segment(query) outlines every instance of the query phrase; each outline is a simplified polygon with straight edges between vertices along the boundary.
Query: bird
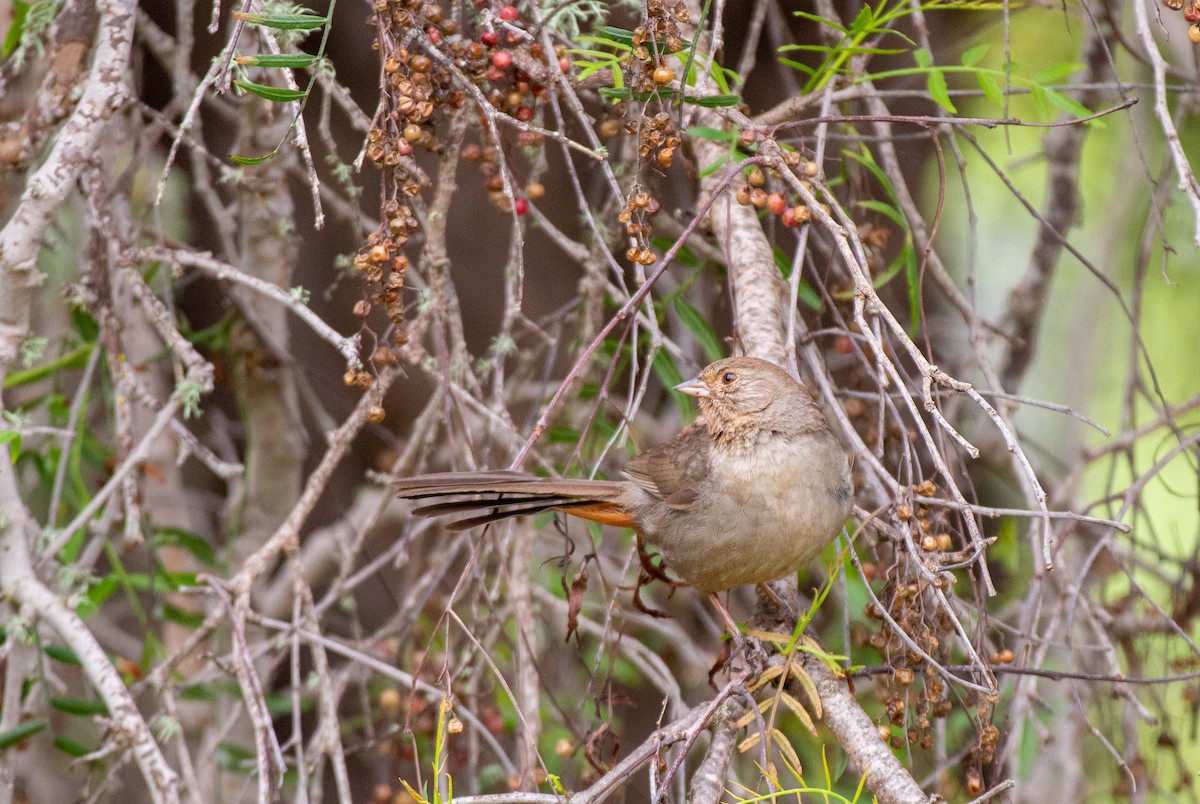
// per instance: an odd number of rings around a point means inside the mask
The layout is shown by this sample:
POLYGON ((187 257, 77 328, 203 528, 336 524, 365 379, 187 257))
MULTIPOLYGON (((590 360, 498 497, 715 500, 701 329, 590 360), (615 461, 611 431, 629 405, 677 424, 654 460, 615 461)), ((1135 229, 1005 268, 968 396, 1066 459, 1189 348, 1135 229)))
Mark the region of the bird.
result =
POLYGON ((743 585, 761 584, 796 573, 841 532, 854 502, 848 457, 815 399, 805 387, 781 367, 758 357, 738 356, 717 360, 674 389, 698 399, 701 416, 669 442, 636 455, 624 468, 622 480, 548 478, 512 470, 434 473, 398 479, 393 486, 400 499, 455 499, 422 504, 411 513, 424 517, 473 513, 447 526, 457 532, 505 518, 551 510, 603 524, 632 528, 640 540, 654 546, 667 567, 686 584, 707 593, 733 635, 739 633, 716 594, 743 585))

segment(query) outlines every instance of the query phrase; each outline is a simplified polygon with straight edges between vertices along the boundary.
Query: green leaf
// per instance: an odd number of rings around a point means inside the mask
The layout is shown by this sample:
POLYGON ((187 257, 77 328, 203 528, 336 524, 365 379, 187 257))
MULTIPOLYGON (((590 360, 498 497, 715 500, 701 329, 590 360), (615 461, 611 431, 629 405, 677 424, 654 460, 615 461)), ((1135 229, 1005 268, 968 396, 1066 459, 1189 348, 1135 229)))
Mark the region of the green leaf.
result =
POLYGON ((162 616, 164 621, 172 622, 183 626, 190 629, 196 629, 201 626, 205 618, 204 614, 197 612, 190 612, 168 603, 163 603, 162 616))
POLYGON ((77 666, 82 666, 79 658, 71 648, 61 645, 46 645, 43 649, 48 656, 53 659, 60 662, 77 666))
POLYGON ((18 431, 12 430, 0 431, 0 446, 10 443, 10 460, 14 461, 18 458, 21 447, 21 435, 18 431))
MULTIPOLYGON (((633 43, 633 33, 631 30, 610 26, 600 26, 593 31, 599 37, 605 40, 622 44, 631 47, 633 43)), ((581 40, 585 37, 579 37, 581 40)))
POLYGON ((238 164, 249 166, 257 165, 267 161, 274 157, 278 153, 278 148, 276 150, 264 156, 258 157, 246 157, 230 154, 229 159, 238 164))
MULTIPOLYGON (((1091 110, 1063 93, 1052 89, 1044 89, 1045 98, 1054 106, 1067 113, 1079 118, 1087 117, 1092 114, 1091 110)), ((1102 126, 1102 121, 1092 121, 1102 126)))
POLYGON ((950 98, 944 72, 940 69, 935 68, 930 70, 927 81, 927 89, 932 99, 948 112, 956 115, 957 110, 950 98))
POLYGON ((878 200, 869 199, 857 202, 857 205, 868 210, 874 211, 887 217, 903 229, 907 230, 908 226, 907 222, 898 210, 893 206, 878 200))
POLYGON ((60 735, 54 738, 53 743, 56 748, 66 754, 74 758, 78 758, 90 753, 89 749, 81 744, 69 738, 60 735))
POLYGON ((971 67, 975 66, 981 62, 991 47, 990 43, 983 43, 972 47, 965 51, 961 57, 961 62, 964 66, 971 67))
POLYGON ((682 297, 675 297, 673 307, 681 321, 693 336, 704 352, 709 362, 715 362, 724 356, 720 341, 715 331, 708 320, 694 307, 682 297))
POLYGON ((738 105, 741 101, 740 97, 736 95, 712 95, 701 98, 695 98, 685 97, 684 102, 706 108, 713 108, 734 106, 738 105))
POLYGON ((918 66, 922 68, 930 68, 933 64, 932 58, 930 52, 924 48, 919 48, 913 52, 914 59, 918 66))
POLYGON ((155 547, 178 547, 187 551, 200 562, 210 566, 216 566, 217 558, 214 548, 200 536, 177 527, 165 526, 159 528, 150 539, 151 545, 155 547))
POLYGON ((1031 80, 1035 83, 1041 85, 1060 83, 1074 73, 1084 68, 1083 64, 1063 63, 1062 64, 1052 65, 1040 70, 1031 80))
POLYGON ((874 18, 872 10, 868 5, 864 5, 864 7, 859 11, 849 28, 851 34, 860 34, 867 33, 873 26, 874 22, 874 18))
MULTIPOLYGON (((655 373, 665 388, 672 389, 683 381, 682 376, 670 355, 664 350, 658 350, 651 365, 655 373)), ((671 395, 685 420, 690 421, 695 415, 691 397, 681 392, 671 390, 671 395)))
POLYGON ((107 707, 103 700, 71 697, 50 697, 49 702, 50 706, 55 709, 71 715, 84 715, 88 716, 109 714, 107 707))
POLYGON ((804 19, 833 28, 843 34, 847 34, 849 30, 835 22, 811 13, 800 11, 792 11, 793 15, 799 18, 804 19))
POLYGON ((783 58, 779 58, 778 61, 782 64, 797 70, 807 75, 812 76, 816 74, 816 70, 813 68, 800 62, 791 59, 783 58))
POLYGON ((37 720, 19 724, 12 728, 0 733, 0 751, 9 748, 38 733, 47 727, 49 721, 43 720, 37 720))
POLYGON ((1048 91, 1036 84, 1029 85, 1031 95, 1038 107, 1039 111, 1043 117, 1049 117, 1051 113, 1048 91))
POLYGON ((737 133, 731 130, 722 130, 709 127, 697 126, 687 128, 688 135, 693 138, 700 138, 723 142, 734 142, 737 138, 737 133))
POLYGON ((234 84, 245 91, 269 101, 282 103, 296 101, 305 97, 307 93, 302 90, 295 90, 277 87, 241 80, 234 80, 234 84))
POLYGON ((1000 86, 991 73, 981 71, 976 73, 977 80, 985 96, 993 102, 999 105, 1003 105, 1003 93, 1000 86))
POLYGON ((240 65, 268 68, 307 68, 317 60, 317 56, 300 53, 282 53, 280 54, 265 54, 246 56, 238 56, 233 60, 240 65))
POLYGON ((118 586, 118 582, 115 576, 110 575, 101 579, 89 588, 86 594, 77 606, 76 611, 78 616, 85 619, 95 612, 116 590, 118 586))
POLYGON ((327 17, 310 14, 257 14, 238 12, 234 12, 233 17, 248 24, 283 30, 310 30, 319 28, 325 25, 327 21, 327 17))
POLYGON ((792 45, 779 48, 780 51, 787 49, 827 53, 835 53, 843 55, 892 55, 907 52, 909 49, 892 48, 837 46, 813 45, 792 45))
POLYGON ((7 58, 16 50, 20 42, 28 12, 32 4, 19 0, 14 0, 11 9, 11 25, 8 30, 3 43, 0 47, 0 57, 7 58))
POLYGON ((26 369, 12 372, 4 378, 3 387, 7 389, 38 381, 54 374, 61 370, 68 369, 83 368, 94 347, 93 343, 88 343, 55 360, 26 369))
POLYGON ((632 92, 627 88, 617 88, 601 87, 598 91, 601 97, 615 101, 627 100, 632 97, 632 92))

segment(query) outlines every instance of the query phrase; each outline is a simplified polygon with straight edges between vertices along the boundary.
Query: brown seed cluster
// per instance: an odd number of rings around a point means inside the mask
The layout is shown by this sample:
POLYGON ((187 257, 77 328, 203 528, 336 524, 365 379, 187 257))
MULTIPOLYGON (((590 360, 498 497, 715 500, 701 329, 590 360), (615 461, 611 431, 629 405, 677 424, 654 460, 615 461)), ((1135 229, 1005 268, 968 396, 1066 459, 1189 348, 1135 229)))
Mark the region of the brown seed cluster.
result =
POLYGON ((630 122, 626 127, 627 133, 638 137, 638 154, 640 159, 647 160, 653 157, 659 167, 665 169, 671 166, 675 153, 681 142, 674 119, 664 110, 653 115, 643 114, 638 120, 630 122))
POLYGON ((684 49, 684 42, 679 29, 679 24, 689 24, 690 15, 683 0, 669 3, 665 0, 649 0, 646 6, 646 22, 633 31, 633 46, 638 62, 635 66, 630 84, 633 91, 641 93, 651 92, 675 80, 675 71, 666 64, 666 55, 684 49))
POLYGON ((630 262, 646 266, 653 264, 658 258, 647 245, 653 230, 648 220, 661 209, 659 202, 638 185, 635 185, 618 216, 621 223, 625 224, 627 234, 634 243, 627 249, 626 257, 630 262))
MULTIPOLYGON (((561 45, 551 54, 521 31, 522 23, 516 6, 506 5, 478 17, 479 31, 471 36, 461 35, 459 21, 441 6, 426 0, 375 0, 375 42, 382 68, 383 104, 368 134, 365 156, 383 172, 382 222, 352 260, 367 282, 364 297, 354 306, 355 315, 364 318, 380 307, 396 327, 396 344, 404 344, 402 294, 408 261, 403 252, 408 241, 419 233, 419 223, 411 204, 422 188, 410 158, 415 149, 439 150, 438 124, 445 111, 461 109, 467 101, 464 81, 477 85, 492 108, 525 124, 536 118, 544 88, 513 64, 517 58, 531 58, 548 69, 569 70, 570 63, 561 45)), ((499 173, 498 144, 466 145, 463 158, 477 162, 494 204, 503 211, 526 212, 529 198, 540 197, 544 189, 527 188, 525 196, 515 187, 515 205, 499 173)), ((516 137, 519 146, 538 147, 544 142, 541 133, 522 129, 516 137)), ((361 377, 348 378, 348 384, 363 386, 361 377)))

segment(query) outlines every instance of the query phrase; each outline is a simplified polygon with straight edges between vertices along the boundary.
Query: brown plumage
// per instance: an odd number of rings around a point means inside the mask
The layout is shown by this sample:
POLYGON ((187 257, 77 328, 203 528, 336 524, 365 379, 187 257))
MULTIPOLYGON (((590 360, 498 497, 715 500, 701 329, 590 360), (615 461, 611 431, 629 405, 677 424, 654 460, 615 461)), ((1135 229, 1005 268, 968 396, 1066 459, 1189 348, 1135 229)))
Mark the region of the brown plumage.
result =
POLYGON ((758 358, 736 357, 715 362, 677 389, 697 397, 704 417, 668 443, 642 453, 626 464, 623 481, 543 478, 515 471, 453 472, 406 478, 395 483, 398 496, 409 499, 470 497, 418 506, 413 513, 424 517, 484 511, 451 523, 450 529, 460 530, 504 518, 552 509, 605 524, 634 528, 645 541, 657 547, 669 568, 689 584, 711 593, 742 585, 759 583, 790 575, 818 554, 840 531, 853 503, 850 474, 845 452, 829 428, 823 413, 804 387, 779 367, 758 358))

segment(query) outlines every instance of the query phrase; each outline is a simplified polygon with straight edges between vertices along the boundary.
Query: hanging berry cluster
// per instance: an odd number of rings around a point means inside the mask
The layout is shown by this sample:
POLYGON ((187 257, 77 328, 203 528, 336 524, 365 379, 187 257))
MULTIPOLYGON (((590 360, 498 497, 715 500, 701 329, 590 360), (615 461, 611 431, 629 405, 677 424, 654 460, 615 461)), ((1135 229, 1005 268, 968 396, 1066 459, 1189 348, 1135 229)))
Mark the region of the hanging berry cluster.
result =
POLYGON ((649 194, 636 185, 626 200, 618 219, 626 226, 626 233, 634 243, 627 249, 626 257, 630 262, 646 266, 653 264, 657 258, 653 252, 643 244, 649 241, 652 229, 649 219, 660 210, 660 204, 649 194))
MULTIPOLYGON (((421 184, 409 159, 415 149, 438 150, 437 129, 441 111, 461 109, 467 101, 467 82, 478 87, 492 107, 524 124, 534 120, 544 87, 514 65, 515 59, 531 59, 533 65, 546 66, 546 50, 525 33, 517 9, 509 4, 478 16, 479 33, 472 37, 461 34, 460 23, 439 5, 421 0, 375 0, 376 49, 380 54, 382 70, 382 103, 367 137, 366 157, 382 170, 382 223, 356 255, 353 263, 366 279, 366 293, 353 312, 364 319, 376 307, 383 307, 396 330, 396 343, 404 343, 402 293, 408 261, 403 252, 410 238, 420 232, 410 201, 420 193, 421 184)), ((462 156, 478 163, 494 204, 503 211, 527 212, 529 199, 541 197, 541 185, 530 183, 522 196, 511 202, 498 169, 497 144, 467 145, 462 156)), ((541 133, 523 129, 517 136, 519 145, 533 147, 543 144, 541 133)), ((556 48, 551 64, 565 73, 571 67, 564 48, 556 48)), ((351 384, 362 385, 362 378, 354 377, 351 384)))
MULTIPOLYGON (((798 198, 791 198, 788 193, 781 190, 770 192, 767 188, 767 174, 757 166, 752 166, 746 173, 746 183, 735 190, 735 197, 739 204, 748 205, 763 209, 780 218, 784 226, 797 227, 807 223, 811 215, 810 209, 798 198)), ((800 176, 806 177, 803 181, 804 186, 811 191, 811 184, 806 180, 817 175, 819 168, 815 162, 807 161, 798 152, 788 151, 784 157, 785 163, 800 176)))
POLYGON ((641 159, 646 160, 653 156, 659 167, 665 169, 671 166, 675 152, 681 144, 675 122, 671 115, 663 110, 652 116, 644 114, 636 121, 631 121, 626 127, 627 133, 638 137, 638 154, 641 159))
POLYGON ((1200 44, 1200 4, 1192 3, 1185 4, 1184 0, 1163 0, 1163 4, 1169 9, 1175 11, 1182 11, 1184 19, 1189 25, 1187 32, 1189 40, 1195 44, 1200 44))
POLYGON ((675 79, 675 72, 666 64, 664 55, 682 50, 684 46, 678 24, 689 24, 690 15, 683 0, 678 0, 668 6, 667 0, 650 0, 646 5, 645 23, 633 31, 632 43, 638 60, 631 76, 631 88, 636 92, 651 92, 675 79))

